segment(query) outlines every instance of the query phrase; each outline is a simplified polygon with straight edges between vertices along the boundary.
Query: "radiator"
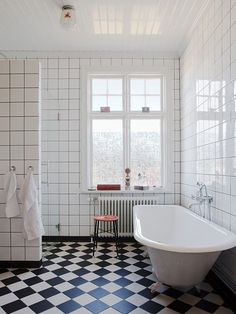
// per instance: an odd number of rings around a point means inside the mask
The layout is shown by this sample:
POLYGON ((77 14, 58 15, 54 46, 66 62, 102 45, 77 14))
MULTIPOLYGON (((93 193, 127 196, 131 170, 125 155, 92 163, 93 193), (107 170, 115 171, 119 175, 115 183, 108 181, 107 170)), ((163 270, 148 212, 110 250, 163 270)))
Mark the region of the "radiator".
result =
MULTIPOLYGON (((158 204, 158 197, 117 197, 98 197, 99 207, 99 215, 117 215, 119 218, 118 226, 119 236, 123 237, 128 236, 133 236, 133 206, 138 205, 153 205, 158 204)), ((102 227, 104 230, 104 225, 102 227)))

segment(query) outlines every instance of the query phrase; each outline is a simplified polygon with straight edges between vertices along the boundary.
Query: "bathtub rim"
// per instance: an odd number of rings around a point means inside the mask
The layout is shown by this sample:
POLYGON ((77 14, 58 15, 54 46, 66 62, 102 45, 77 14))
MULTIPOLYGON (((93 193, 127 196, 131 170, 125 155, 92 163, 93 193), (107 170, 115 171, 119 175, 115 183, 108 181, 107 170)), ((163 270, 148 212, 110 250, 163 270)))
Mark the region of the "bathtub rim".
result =
POLYGON ((133 216, 134 224, 134 239, 144 245, 154 248, 167 251, 179 253, 202 253, 219 252, 230 249, 236 246, 236 234, 216 224, 215 223, 204 218, 191 211, 187 208, 183 206, 179 205, 135 205, 133 210, 134 210, 133 216), (141 207, 170 207, 183 208, 187 214, 192 215, 196 219, 208 224, 213 228, 225 233, 227 236, 228 241, 225 241, 225 243, 219 245, 217 243, 214 245, 202 247, 196 247, 182 246, 172 245, 152 240, 148 238, 143 236, 141 232, 141 229, 137 222, 138 217, 137 210, 141 207))

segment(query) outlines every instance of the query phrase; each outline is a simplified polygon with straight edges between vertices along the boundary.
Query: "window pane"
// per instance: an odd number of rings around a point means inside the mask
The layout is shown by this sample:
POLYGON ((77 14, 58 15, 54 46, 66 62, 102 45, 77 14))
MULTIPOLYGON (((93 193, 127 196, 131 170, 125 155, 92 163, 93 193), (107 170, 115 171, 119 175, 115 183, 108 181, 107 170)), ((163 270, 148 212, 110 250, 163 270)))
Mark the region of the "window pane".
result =
POLYGON ((138 177, 139 172, 144 176, 146 176, 146 183, 150 186, 157 186, 161 185, 161 124, 160 120, 156 119, 132 119, 131 122, 131 144, 130 142, 131 157, 130 164, 132 185, 139 184, 138 177))
POLYGON ((131 110, 134 111, 141 111, 143 106, 145 105, 145 97, 143 96, 131 96, 131 110))
POLYGON ((146 99, 146 106, 150 108, 151 112, 153 109, 153 111, 157 111, 161 110, 160 101, 160 96, 147 96, 146 99))
POLYGON ((107 97, 105 96, 93 96, 92 101, 93 102, 92 105, 92 110, 96 111, 100 111, 100 107, 108 106, 107 105, 107 97))
POLYGON ((145 83, 144 79, 131 79, 130 82, 130 90, 131 94, 136 94, 141 95, 139 94, 143 95, 145 92, 145 83))
POLYGON ((122 93, 122 79, 108 79, 108 94, 114 94, 121 95, 122 93))
POLYGON ((95 185, 105 183, 122 183, 123 171, 124 173, 123 164, 123 143, 122 124, 122 120, 114 119, 110 120, 104 119, 97 119, 93 121, 92 129, 93 135, 93 173, 92 184, 95 185))
POLYGON ((107 92, 107 79, 92 79, 92 94, 106 94, 107 92))
POLYGON ((160 79, 146 79, 146 94, 158 94, 159 96, 160 92, 160 79))
POLYGON ((122 96, 108 96, 108 106, 110 106, 110 110, 113 111, 121 111, 122 109, 122 96))

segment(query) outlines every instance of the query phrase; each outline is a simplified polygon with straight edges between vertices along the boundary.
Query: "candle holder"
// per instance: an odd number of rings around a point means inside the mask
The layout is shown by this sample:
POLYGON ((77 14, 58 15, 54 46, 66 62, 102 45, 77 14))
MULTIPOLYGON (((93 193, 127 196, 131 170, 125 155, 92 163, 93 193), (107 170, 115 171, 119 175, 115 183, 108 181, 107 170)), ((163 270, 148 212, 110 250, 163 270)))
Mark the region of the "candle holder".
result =
POLYGON ((130 175, 131 171, 130 168, 126 168, 125 171, 125 190, 129 190, 130 188, 130 175))

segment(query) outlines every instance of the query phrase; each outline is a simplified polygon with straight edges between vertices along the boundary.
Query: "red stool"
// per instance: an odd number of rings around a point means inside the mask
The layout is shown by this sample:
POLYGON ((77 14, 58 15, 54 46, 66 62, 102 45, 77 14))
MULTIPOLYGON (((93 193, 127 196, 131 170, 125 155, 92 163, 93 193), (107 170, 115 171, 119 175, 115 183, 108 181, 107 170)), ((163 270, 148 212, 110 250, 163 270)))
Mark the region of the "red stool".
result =
POLYGON ((97 247, 99 233, 106 232, 106 233, 110 233, 114 235, 115 242, 117 255, 118 257, 118 216, 110 215, 103 215, 101 216, 95 216, 94 219, 94 227, 93 246, 93 255, 94 257, 95 250, 97 247), (99 227, 99 223, 102 222, 106 224, 107 225, 107 229, 102 229, 99 227), (110 229, 108 229, 108 225, 110 224, 110 229))

